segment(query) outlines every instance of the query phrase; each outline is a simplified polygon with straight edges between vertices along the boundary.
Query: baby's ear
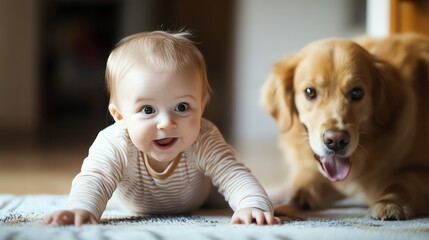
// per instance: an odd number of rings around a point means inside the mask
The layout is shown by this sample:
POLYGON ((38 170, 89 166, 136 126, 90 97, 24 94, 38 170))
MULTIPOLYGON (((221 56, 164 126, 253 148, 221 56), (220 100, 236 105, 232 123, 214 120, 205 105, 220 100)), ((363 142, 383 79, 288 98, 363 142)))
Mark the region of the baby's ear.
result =
POLYGON ((117 123, 123 127, 123 117, 119 111, 119 110, 115 104, 111 103, 110 103, 108 107, 109 111, 111 115, 114 119, 116 123, 117 123))

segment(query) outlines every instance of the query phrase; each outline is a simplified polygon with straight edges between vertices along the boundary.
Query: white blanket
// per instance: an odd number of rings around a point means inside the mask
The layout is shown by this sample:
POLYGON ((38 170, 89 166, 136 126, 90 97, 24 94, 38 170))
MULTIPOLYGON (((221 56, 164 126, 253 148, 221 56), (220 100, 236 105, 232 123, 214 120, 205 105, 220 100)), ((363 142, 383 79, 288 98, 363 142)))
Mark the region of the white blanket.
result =
POLYGON ((274 226, 236 225, 229 224, 231 211, 227 210, 220 210, 200 211, 189 215, 171 216, 132 216, 124 212, 110 208, 103 214, 101 223, 93 225, 85 225, 80 227, 68 226, 48 226, 41 224, 42 217, 47 213, 60 208, 64 206, 67 196, 63 195, 30 195, 26 196, 0 195, 0 239, 89 239, 94 240, 101 239, 105 240, 116 239, 126 240, 139 239, 151 240, 180 239, 188 240, 199 239, 232 239, 236 240, 245 239, 309 239, 326 240, 341 239, 387 239, 391 240, 398 239, 429 239, 429 218, 424 218, 405 221, 379 221, 371 219, 366 216, 366 206, 352 201, 346 201, 331 209, 317 212, 298 212, 300 219, 290 219, 283 216, 284 224, 274 226))

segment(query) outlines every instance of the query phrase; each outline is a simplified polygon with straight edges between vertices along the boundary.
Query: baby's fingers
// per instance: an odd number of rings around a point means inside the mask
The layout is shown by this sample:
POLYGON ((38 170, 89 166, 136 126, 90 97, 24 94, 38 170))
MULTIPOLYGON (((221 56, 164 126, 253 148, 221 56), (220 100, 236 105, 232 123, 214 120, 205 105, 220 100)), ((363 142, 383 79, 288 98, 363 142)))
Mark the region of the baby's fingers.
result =
POLYGON ((83 224, 93 224, 97 223, 97 222, 94 217, 90 214, 86 212, 85 213, 77 212, 75 216, 75 218, 74 222, 75 226, 79 226, 83 224))
POLYGON ((87 221, 84 216, 83 217, 81 213, 77 213, 75 214, 74 225, 79 227, 80 226, 87 221))
POLYGON ((280 218, 273 216, 271 213, 265 212, 264 211, 265 219, 268 225, 278 224, 282 223, 281 222, 280 218))
POLYGON ((252 214, 252 216, 255 220, 257 225, 264 225, 265 223, 265 216, 263 212, 261 211, 254 211, 252 214))
POLYGON ((45 216, 42 221, 43 224, 51 224, 53 220, 53 214, 49 214, 45 216))
POLYGON ((75 220, 74 213, 70 211, 60 211, 62 212, 55 213, 53 217, 53 223, 55 223, 61 225, 69 225, 74 223, 74 218, 75 220))
POLYGON ((251 224, 253 219, 251 215, 252 214, 238 214, 232 218, 231 223, 234 224, 251 224))
POLYGON ((233 216, 231 220, 231 224, 241 224, 242 223, 240 218, 236 216, 233 216))

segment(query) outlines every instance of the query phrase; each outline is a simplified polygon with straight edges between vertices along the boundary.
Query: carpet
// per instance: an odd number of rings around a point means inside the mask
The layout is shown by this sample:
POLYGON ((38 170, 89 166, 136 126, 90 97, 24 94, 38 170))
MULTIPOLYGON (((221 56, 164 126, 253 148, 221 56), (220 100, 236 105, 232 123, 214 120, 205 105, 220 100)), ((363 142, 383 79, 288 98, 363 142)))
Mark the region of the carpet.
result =
POLYGON ((296 211, 292 213, 293 218, 282 217, 283 224, 274 226, 238 225, 229 224, 231 211, 227 209, 203 209, 192 214, 163 216, 132 216, 113 208, 108 208, 103 215, 100 223, 93 225, 84 225, 80 227, 41 225, 41 218, 47 213, 62 207, 67 199, 67 195, 26 195, 22 196, 2 194, 0 198, 0 239, 53 239, 57 240, 70 239, 82 239, 101 240, 119 239, 123 240, 142 239, 148 240, 181 239, 187 240, 200 239, 216 240, 221 239, 247 240, 272 239, 286 240, 291 239, 362 239, 408 239, 429 239, 429 218, 423 218, 404 221, 379 221, 371 219, 366 216, 366 206, 358 202, 351 200, 340 202, 334 207, 323 211, 307 212, 296 211))

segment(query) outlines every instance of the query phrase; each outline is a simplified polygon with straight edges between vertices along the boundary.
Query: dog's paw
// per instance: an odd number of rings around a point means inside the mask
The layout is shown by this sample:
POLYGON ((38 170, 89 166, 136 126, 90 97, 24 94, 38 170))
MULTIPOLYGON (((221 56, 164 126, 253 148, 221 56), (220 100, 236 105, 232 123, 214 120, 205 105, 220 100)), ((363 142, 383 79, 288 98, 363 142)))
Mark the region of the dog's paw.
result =
POLYGON ((405 207, 391 202, 377 202, 370 207, 369 211, 369 215, 373 218, 379 220, 406 220, 407 218, 407 212, 405 207))

